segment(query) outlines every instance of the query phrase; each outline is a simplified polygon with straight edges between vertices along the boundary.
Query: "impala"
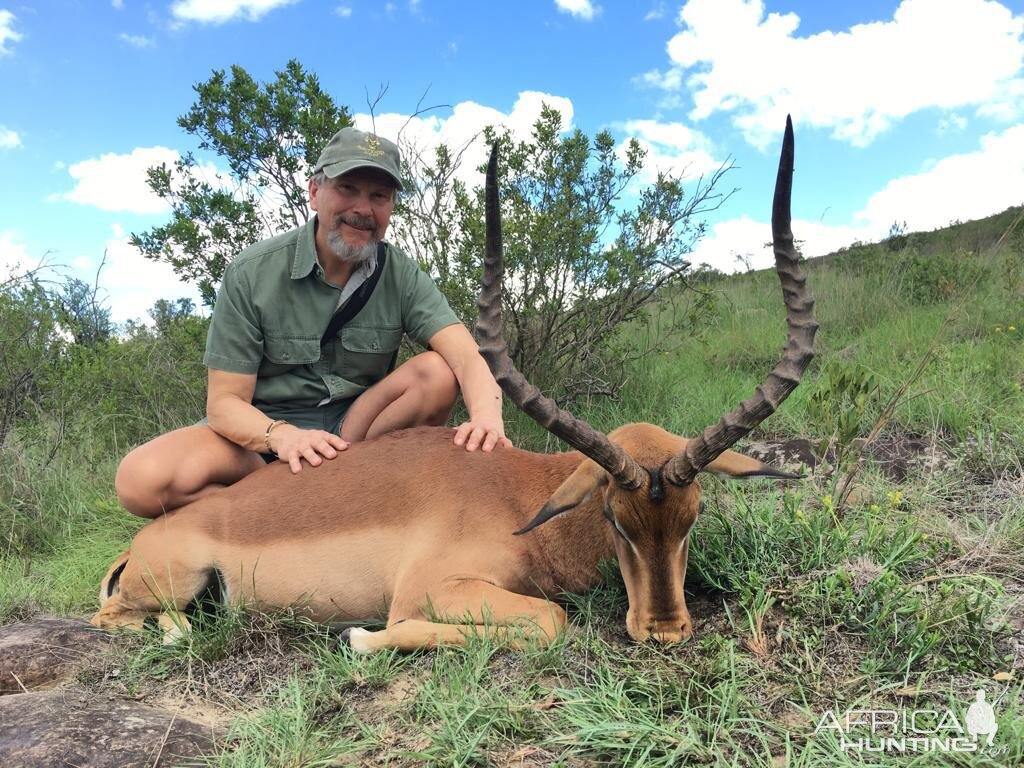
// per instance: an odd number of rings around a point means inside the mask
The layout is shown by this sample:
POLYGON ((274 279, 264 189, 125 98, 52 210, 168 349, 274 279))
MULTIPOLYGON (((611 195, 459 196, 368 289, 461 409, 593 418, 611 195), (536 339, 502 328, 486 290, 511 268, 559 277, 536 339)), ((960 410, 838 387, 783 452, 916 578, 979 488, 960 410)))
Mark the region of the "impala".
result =
POLYGON ((101 606, 91 622, 100 627, 139 627, 151 616, 169 631, 186 623, 182 611, 213 586, 224 600, 264 609, 294 607, 321 622, 387 620, 380 632, 354 627, 346 635, 356 651, 396 648, 406 650, 464 643, 468 635, 490 629, 527 634, 541 644, 554 638, 565 623, 565 612, 552 599, 562 592, 580 592, 600 583, 599 561, 617 557, 628 595, 627 632, 636 641, 678 642, 693 632, 683 589, 691 533, 700 505, 699 471, 737 477, 795 477, 727 449, 772 413, 797 385, 811 357, 816 324, 789 228, 794 136, 787 120, 772 212, 773 244, 787 312, 788 342, 781 359, 753 395, 695 439, 684 439, 651 424, 626 424, 606 436, 556 406, 523 378, 510 361, 501 334, 502 253, 495 150, 487 171, 485 270, 477 331, 484 356, 507 396, 522 410, 578 451, 550 455, 498 447, 491 453, 469 453, 453 445, 453 431, 441 428, 410 429, 353 445, 338 459, 293 476, 286 464, 271 465, 219 492, 151 521, 115 561, 101 584, 101 606))

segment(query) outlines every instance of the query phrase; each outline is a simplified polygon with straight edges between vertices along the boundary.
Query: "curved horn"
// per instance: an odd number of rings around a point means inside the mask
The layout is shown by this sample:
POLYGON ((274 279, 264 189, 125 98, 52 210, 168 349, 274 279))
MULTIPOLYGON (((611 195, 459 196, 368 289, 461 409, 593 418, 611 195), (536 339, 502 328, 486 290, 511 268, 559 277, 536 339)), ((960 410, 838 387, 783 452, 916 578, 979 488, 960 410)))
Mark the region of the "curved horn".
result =
POLYGON ((772 219, 773 243, 777 269, 787 310, 788 341, 782 358, 751 397, 720 419, 718 423, 705 429, 701 436, 688 442, 685 448, 664 466, 663 477, 677 486, 690 484, 698 472, 774 412, 799 383, 802 374, 813 357, 813 341, 818 325, 813 316, 813 300, 807 290, 792 236, 790 203, 794 157, 794 145, 791 118, 787 119, 773 202, 772 219))
POLYGON ((482 289, 478 301, 479 315, 476 328, 481 353, 501 387, 513 403, 543 427, 599 464, 625 489, 634 489, 640 487, 644 473, 638 464, 625 452, 588 424, 561 409, 550 399, 542 395, 515 367, 507 352, 507 348, 502 335, 501 298, 503 267, 503 255, 497 179, 497 147, 495 143, 491 153, 486 176, 486 236, 482 289))

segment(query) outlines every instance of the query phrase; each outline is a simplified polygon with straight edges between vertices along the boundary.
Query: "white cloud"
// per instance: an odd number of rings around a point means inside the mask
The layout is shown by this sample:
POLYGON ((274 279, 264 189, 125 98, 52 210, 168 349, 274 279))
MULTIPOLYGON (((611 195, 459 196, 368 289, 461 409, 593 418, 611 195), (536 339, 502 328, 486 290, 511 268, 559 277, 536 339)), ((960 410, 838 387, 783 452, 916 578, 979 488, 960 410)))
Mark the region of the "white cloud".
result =
POLYGON ((667 15, 666 3, 659 0, 644 16, 644 21, 648 21, 659 20, 663 18, 667 15))
POLYGON ((134 35, 126 33, 119 33, 119 39, 127 44, 137 48, 144 48, 151 47, 155 44, 155 40, 153 38, 140 35, 134 35))
MULTIPOLYGON (((121 224, 113 224, 111 234, 104 246, 106 262, 100 274, 99 284, 109 295, 112 319, 119 324, 129 319, 149 320, 147 313, 157 299, 192 298, 197 306, 201 306, 201 300, 196 289, 181 282, 168 264, 147 259, 129 242, 127 234, 121 224)), ((86 264, 77 264, 85 273, 94 272, 99 263, 90 261, 86 264)))
MULTIPOLYGON (((723 272, 744 271, 747 264, 754 269, 762 269, 774 265, 774 257, 769 244, 772 238, 770 222, 758 221, 745 216, 719 222, 713 225, 688 258, 694 266, 705 263, 723 272)), ((807 220, 793 219, 792 230, 804 257, 815 257, 829 253, 866 237, 865 229, 851 226, 833 226, 807 220)))
POLYGON ((15 43, 21 39, 22 35, 13 29, 13 25, 16 17, 11 11, 4 9, 0 9, 0 56, 4 55, 8 55, 12 53, 12 48, 8 47, 9 44, 15 43))
POLYGON ((21 138, 17 132, 0 124, 0 149, 11 149, 18 148, 22 146, 21 138))
POLYGON ((443 118, 432 116, 411 118, 407 115, 392 113, 378 115, 373 123, 368 113, 354 115, 355 126, 362 130, 371 130, 374 123, 379 134, 395 140, 399 137, 404 151, 406 147, 415 148, 425 160, 430 160, 434 149, 442 142, 454 153, 465 148, 457 176, 471 186, 483 183, 476 169, 485 162, 488 149, 484 145, 480 135, 484 127, 490 125, 507 127, 516 139, 521 141, 529 138, 534 123, 540 115, 542 105, 546 104, 561 113, 563 131, 572 127, 573 105, 567 98, 536 91, 524 91, 519 93, 511 112, 507 113, 469 100, 455 105, 450 116, 443 118))
POLYGON ((172 16, 181 21, 193 21, 204 23, 220 24, 239 17, 252 21, 258 21, 267 13, 277 8, 297 2, 297 0, 176 0, 171 7, 172 16))
POLYGON ((352 16, 353 10, 351 7, 344 5, 339 5, 334 9, 334 13, 338 16, 342 18, 348 18, 352 16))
POLYGON ((940 135, 950 133, 963 131, 967 126, 968 122, 967 118, 955 113, 951 113, 940 118, 935 131, 940 135))
POLYGON ((1017 125, 999 133, 991 133, 982 137, 978 151, 945 157, 920 173, 893 179, 881 190, 870 197, 863 209, 854 218, 873 233, 873 238, 883 236, 894 221, 907 222, 909 232, 945 226, 952 220, 968 220, 986 216, 1024 202, 1024 125, 1017 125))
POLYGON ((679 11, 681 29, 666 46, 673 66, 667 73, 652 72, 642 76, 648 83, 675 91, 684 87, 693 93, 692 119, 704 119, 716 112, 727 112, 752 144, 763 147, 776 138, 788 111, 800 123, 830 129, 834 137, 862 147, 910 113, 929 108, 952 110, 970 106, 985 110, 989 104, 1004 104, 1015 88, 1020 108, 1021 80, 1016 80, 1024 53, 1024 19, 992 0, 903 0, 890 20, 856 25, 845 31, 798 36, 799 17, 795 14, 765 13, 763 0, 691 0, 679 11))
POLYGON ((593 19, 596 14, 600 12, 600 7, 596 7, 588 0, 554 0, 559 11, 588 21, 593 19))
MULTIPOLYGON (((124 212, 142 214, 161 214, 169 211, 169 206, 148 187, 147 169, 165 163, 170 169, 179 158, 178 151, 160 146, 144 148, 136 148, 127 154, 110 153, 73 164, 68 167, 67 172, 77 183, 70 192, 50 195, 49 201, 66 200, 112 212, 124 212)), ((230 182, 227 175, 221 172, 211 162, 198 162, 194 171, 199 180, 220 188, 230 188, 230 182)), ((176 174, 175 181, 180 181, 176 174)))
MULTIPOLYGON (((947 157, 932 163, 922 172, 893 179, 869 198, 863 208, 852 216, 852 224, 836 226, 796 218, 791 227, 806 257, 820 256, 857 241, 874 242, 886 236, 893 222, 906 222, 908 231, 922 231, 947 226, 951 221, 978 219, 1024 203, 1024 125, 1017 125, 1002 132, 984 135, 977 151, 947 157)), ((737 255, 748 256, 754 268, 764 268, 774 263, 770 249, 763 246, 770 240, 770 224, 743 216, 714 224, 690 258, 694 265, 705 262, 725 272, 744 268, 736 259, 737 255)))
POLYGON ((113 8, 119 10, 123 9, 123 0, 111 0, 111 4, 113 8))
POLYGON ((0 283, 13 274, 36 265, 39 260, 31 260, 26 246, 19 233, 13 230, 0 231, 0 283))
MULTIPOLYGON (((627 137, 634 138, 646 152, 644 171, 637 180, 647 185, 656 179, 658 172, 694 178, 716 170, 722 163, 711 155, 711 143, 703 134, 677 122, 662 123, 654 120, 629 120, 621 127, 627 137)), ((620 159, 624 159, 629 138, 617 145, 616 152, 620 159)))
POLYGON ((979 106, 977 112, 979 116, 988 117, 1005 122, 1016 122, 1024 113, 1024 79, 1019 78, 1009 81, 1006 85, 993 99, 979 106))
POLYGON ((54 196, 55 199, 65 199, 79 204, 92 206, 108 211, 148 214, 157 214, 169 211, 168 205, 148 188, 146 172, 148 168, 163 163, 170 167, 179 157, 177 151, 165 147, 157 146, 145 148, 136 148, 127 154, 110 153, 73 164, 68 168, 68 173, 77 182, 70 192, 54 196))

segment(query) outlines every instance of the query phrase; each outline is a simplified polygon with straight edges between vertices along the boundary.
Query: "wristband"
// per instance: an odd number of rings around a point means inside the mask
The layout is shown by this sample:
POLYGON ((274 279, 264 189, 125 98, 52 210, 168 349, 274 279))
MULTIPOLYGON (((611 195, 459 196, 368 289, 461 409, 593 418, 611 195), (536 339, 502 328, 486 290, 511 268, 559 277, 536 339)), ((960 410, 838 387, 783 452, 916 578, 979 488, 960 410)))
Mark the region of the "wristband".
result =
POLYGON ((273 420, 267 427, 264 436, 264 443, 266 448, 266 452, 271 454, 277 457, 277 452, 272 449, 270 445, 269 440, 272 430, 278 425, 288 423, 283 420, 273 420))

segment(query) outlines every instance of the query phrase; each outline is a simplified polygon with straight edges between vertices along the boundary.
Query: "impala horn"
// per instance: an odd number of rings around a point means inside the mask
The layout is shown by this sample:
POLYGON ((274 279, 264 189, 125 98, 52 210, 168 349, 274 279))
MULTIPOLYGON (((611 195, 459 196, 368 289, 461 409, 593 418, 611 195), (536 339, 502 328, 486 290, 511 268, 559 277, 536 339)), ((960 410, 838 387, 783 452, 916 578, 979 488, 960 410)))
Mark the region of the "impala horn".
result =
POLYGON ((664 466, 662 476, 677 487, 692 483, 697 473, 773 413, 797 386, 805 369, 813 357, 813 341, 818 325, 813 316, 814 302, 806 287, 791 229, 791 194, 794 163, 794 141, 791 118, 787 119, 774 195, 772 215, 773 246, 778 274, 787 311, 788 339, 783 356, 752 396, 705 430, 698 438, 689 440, 685 448, 664 466))
POLYGON ((478 300, 479 316, 475 327, 481 353, 502 389, 514 404, 547 430, 584 454, 605 469, 620 487, 630 490, 639 489, 646 474, 633 458, 588 424, 559 408, 551 399, 546 397, 517 370, 508 354, 502 331, 501 291, 504 270, 497 174, 497 147, 495 143, 490 156, 486 177, 485 219, 486 223, 484 269, 481 294, 478 300))

